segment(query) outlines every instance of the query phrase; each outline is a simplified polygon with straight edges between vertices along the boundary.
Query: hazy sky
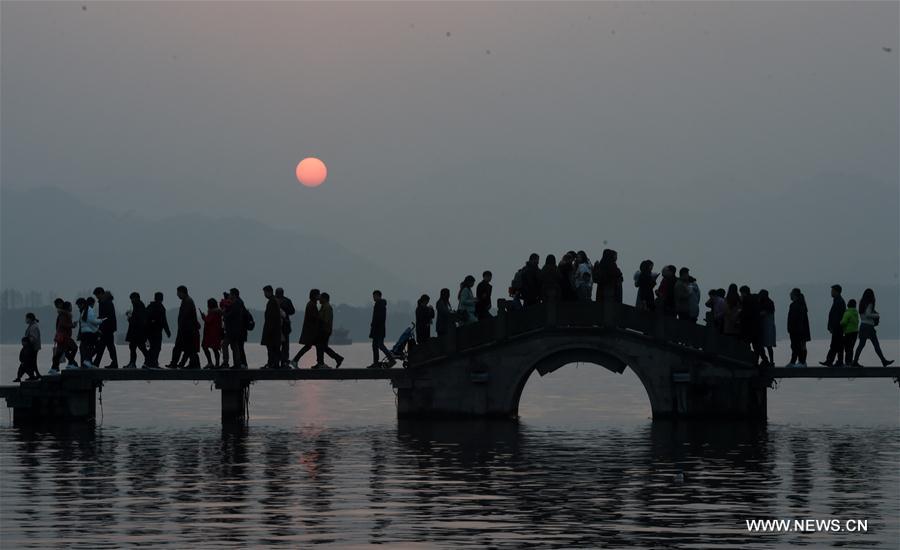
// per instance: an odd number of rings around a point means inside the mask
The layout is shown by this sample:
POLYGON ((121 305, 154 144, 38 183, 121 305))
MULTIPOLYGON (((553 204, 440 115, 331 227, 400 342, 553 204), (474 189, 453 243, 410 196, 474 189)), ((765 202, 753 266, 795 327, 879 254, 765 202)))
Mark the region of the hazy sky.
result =
POLYGON ((503 286, 531 250, 543 253, 582 248, 598 258, 604 242, 619 250, 623 269, 630 274, 643 258, 693 267, 704 289, 737 280, 760 284, 838 280, 896 282, 900 244, 898 158, 900 4, 816 2, 526 3, 372 3, 2 2, 2 88, 2 186, 56 186, 115 211, 157 218, 186 212, 245 217, 330 238, 427 289, 454 285, 463 275, 493 268, 503 286), (329 180, 319 189, 300 188, 294 177, 295 164, 306 155, 320 156, 329 166, 329 180))

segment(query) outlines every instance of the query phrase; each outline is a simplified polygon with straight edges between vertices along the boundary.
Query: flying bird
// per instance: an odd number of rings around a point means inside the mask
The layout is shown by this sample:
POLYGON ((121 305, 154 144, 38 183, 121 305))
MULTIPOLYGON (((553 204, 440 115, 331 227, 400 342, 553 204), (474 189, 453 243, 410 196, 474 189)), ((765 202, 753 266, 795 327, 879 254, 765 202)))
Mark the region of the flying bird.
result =
POLYGON ((882 47, 882 50, 889 53, 890 52, 892 51, 892 48, 888 47, 882 47))

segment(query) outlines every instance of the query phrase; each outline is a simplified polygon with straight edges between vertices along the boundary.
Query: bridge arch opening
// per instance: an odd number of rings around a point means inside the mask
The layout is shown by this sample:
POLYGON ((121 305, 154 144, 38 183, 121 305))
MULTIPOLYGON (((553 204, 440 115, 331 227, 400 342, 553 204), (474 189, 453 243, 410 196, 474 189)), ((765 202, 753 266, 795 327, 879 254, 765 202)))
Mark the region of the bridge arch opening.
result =
POLYGON ((513 398, 516 413, 521 419, 571 423, 594 423, 600 419, 631 420, 644 421, 652 415, 651 398, 648 388, 637 371, 632 368, 621 358, 610 352, 588 348, 570 348, 550 352, 536 359, 520 379, 513 398))

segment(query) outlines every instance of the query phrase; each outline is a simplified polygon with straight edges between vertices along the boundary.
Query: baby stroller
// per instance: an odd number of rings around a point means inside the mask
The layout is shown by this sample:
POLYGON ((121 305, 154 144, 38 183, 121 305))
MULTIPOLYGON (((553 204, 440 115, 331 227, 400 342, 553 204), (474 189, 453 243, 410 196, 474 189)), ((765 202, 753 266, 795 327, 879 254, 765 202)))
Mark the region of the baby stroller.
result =
MULTIPOLYGON (((405 329, 390 351, 395 360, 400 362, 404 368, 408 368, 408 358, 409 350, 416 345, 415 336, 415 323, 411 323, 411 325, 405 329)), ((390 368, 391 364, 389 358, 385 357, 380 364, 382 368, 390 368)))

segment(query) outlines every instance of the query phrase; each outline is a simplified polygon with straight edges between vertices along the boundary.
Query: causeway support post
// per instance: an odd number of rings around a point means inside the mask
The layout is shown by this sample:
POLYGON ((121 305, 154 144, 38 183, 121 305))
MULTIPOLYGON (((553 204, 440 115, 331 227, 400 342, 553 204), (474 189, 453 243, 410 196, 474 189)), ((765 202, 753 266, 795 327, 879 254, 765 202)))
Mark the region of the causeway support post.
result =
POLYGON ((221 391, 221 417, 223 424, 243 422, 248 418, 249 391, 250 381, 245 379, 233 379, 221 378, 215 381, 215 387, 221 391))
POLYGON ((13 409, 13 425, 21 425, 27 423, 47 421, 92 421, 96 415, 96 389, 102 386, 102 382, 84 379, 63 380, 58 376, 46 376, 38 381, 24 383, 3 394, 8 406, 13 409))

